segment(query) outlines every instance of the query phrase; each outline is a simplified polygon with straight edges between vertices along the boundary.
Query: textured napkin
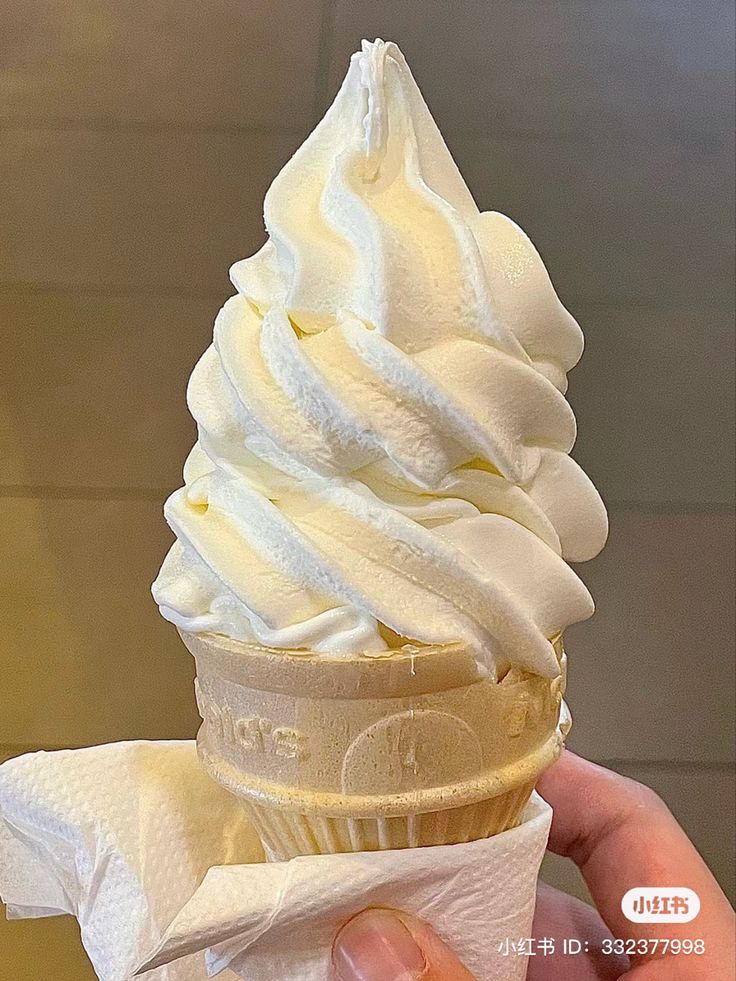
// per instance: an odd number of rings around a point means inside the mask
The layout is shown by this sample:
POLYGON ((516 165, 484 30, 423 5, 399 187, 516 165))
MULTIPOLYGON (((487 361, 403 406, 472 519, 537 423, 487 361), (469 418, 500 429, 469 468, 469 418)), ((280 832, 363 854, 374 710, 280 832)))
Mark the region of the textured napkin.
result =
POLYGON ((0 767, 0 889, 10 916, 23 917, 71 913, 79 919, 83 943, 102 981, 124 981, 138 971, 146 981, 199 981, 217 973, 222 980, 238 977, 253 981, 327 981, 333 936, 351 915, 368 906, 393 906, 427 919, 481 981, 522 981, 527 959, 503 953, 504 941, 530 937, 537 877, 551 821, 551 809, 535 794, 521 826, 486 840, 457 845, 387 852, 301 857, 285 863, 264 863, 260 845, 233 797, 209 779, 198 763, 194 742, 131 742, 71 751, 31 754, 8 761, 0 767))

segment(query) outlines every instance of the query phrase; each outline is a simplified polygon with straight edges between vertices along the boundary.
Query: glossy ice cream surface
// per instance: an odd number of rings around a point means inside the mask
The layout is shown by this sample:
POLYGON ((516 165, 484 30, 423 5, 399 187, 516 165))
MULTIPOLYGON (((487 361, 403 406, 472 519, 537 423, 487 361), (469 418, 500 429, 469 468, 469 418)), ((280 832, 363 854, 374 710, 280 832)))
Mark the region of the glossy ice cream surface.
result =
POLYGON ((216 318, 213 341, 193 371, 187 397, 200 434, 184 468, 185 485, 167 501, 165 514, 177 538, 152 589, 163 615, 185 630, 213 632, 274 647, 350 655, 413 644, 465 643, 491 677, 510 664, 552 678, 560 671, 550 639, 594 611, 590 594, 566 562, 588 559, 600 550, 608 533, 605 509, 592 483, 568 455, 575 439, 575 418, 565 398, 566 374, 582 354, 582 331, 557 298, 542 262, 526 235, 507 217, 478 210, 396 45, 376 40, 354 55, 341 90, 324 119, 272 183, 263 205, 269 240, 259 252, 230 269, 236 291, 216 318))

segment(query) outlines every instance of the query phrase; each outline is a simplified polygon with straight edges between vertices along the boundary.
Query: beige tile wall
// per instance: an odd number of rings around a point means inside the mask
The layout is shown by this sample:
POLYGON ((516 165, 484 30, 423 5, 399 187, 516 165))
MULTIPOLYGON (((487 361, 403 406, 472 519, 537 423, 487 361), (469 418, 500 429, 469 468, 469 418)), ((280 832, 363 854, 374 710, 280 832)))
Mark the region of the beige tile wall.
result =
MULTIPOLYGON (((227 267, 263 241, 261 202, 266 186, 329 100, 361 35, 398 39, 481 206, 511 213, 543 251, 557 288, 586 329, 587 355, 571 378, 570 398, 581 424, 577 453, 612 507, 612 539, 602 556, 581 570, 598 600, 597 617, 569 633, 573 748, 653 785, 666 799, 725 885, 732 890, 733 859, 723 827, 732 826, 733 518, 732 141, 733 97, 732 4, 726 0, 643 0, 634 4, 547 0, 447 3, 442 0, 274 0, 140 3, 94 0, 0 0, 0 168, 2 172, 0 278, 0 519, 4 681, 0 687, 1 753, 126 738, 188 737, 197 729, 188 656, 149 600, 148 588, 170 539, 159 512, 194 435, 183 396, 190 368, 208 342, 214 315, 228 292, 227 267)), ((0 946, 15 981, 37 981, 48 969, 51 950, 57 980, 89 978, 72 923, 0 923, 0 946)), ((549 859, 545 875, 581 894, 580 882, 560 860, 549 859)))

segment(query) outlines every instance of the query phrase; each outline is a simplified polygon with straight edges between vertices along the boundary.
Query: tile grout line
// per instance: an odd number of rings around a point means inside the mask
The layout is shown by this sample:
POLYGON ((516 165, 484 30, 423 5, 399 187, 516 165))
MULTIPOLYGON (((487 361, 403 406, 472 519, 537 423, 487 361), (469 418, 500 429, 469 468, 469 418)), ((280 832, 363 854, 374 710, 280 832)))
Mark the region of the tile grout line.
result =
MULTIPOLYGON (((59 282, 0 282, 0 296, 11 296, 26 297, 62 295, 120 298, 159 298, 179 297, 189 299, 208 299, 217 301, 221 296, 231 296, 232 288, 224 282, 221 292, 214 287, 197 289, 167 285, 139 286, 78 284, 59 282)), ((699 302, 667 304, 631 297, 610 295, 589 296, 579 295, 569 304, 575 307, 598 307, 613 311, 639 311, 645 313, 689 313, 709 311, 733 315, 733 305, 724 301, 711 302, 705 299, 699 302)))
POLYGON ((85 284, 14 282, 4 283, 0 282, 0 296, 34 297, 39 296, 68 295, 84 297, 135 298, 160 298, 207 299, 216 301, 222 296, 229 296, 234 289, 224 282, 221 292, 214 288, 204 289, 179 288, 165 285, 148 287, 134 286, 130 287, 100 286, 85 284))
MULTIPOLYGON (((79 500, 123 501, 127 500, 162 501, 173 491, 173 487, 70 486, 0 484, 0 499, 79 500)), ((735 510, 730 503, 689 502, 624 501, 606 500, 608 512, 617 513, 665 514, 686 515, 730 515, 735 510)))
MULTIPOLYGON (((305 127, 261 124, 210 124, 202 123, 188 124, 182 121, 154 122, 97 119, 77 120, 71 118, 54 120, 0 119, 0 132, 110 133, 173 136, 180 135, 269 136, 276 134, 288 134, 303 139, 309 134, 305 127)), ((446 135, 450 145, 478 141, 501 143, 509 141, 545 144, 573 143, 577 145, 591 143, 589 131, 558 131, 497 129, 491 138, 486 130, 448 130, 446 135)), ((319 121, 327 108, 331 46, 334 39, 334 13, 337 0, 323 0, 323 22, 325 26, 320 36, 312 111, 313 126, 319 121)), ((673 136, 664 130, 649 137, 606 131, 595 135, 597 144, 608 144, 651 147, 684 143, 700 146, 705 135, 697 131, 673 136)), ((731 136, 719 131, 705 134, 706 139, 715 146, 726 146, 731 136)))
POLYGON ((614 758, 612 759, 595 759, 594 762, 609 769, 615 769, 619 767, 635 769, 644 768, 661 772, 672 772, 696 770, 715 772, 732 773, 734 769, 734 763, 717 761, 677 760, 650 760, 631 758, 614 758))
POLYGON ((172 493, 173 487, 162 488, 148 487, 66 487, 46 485, 0 485, 0 498, 11 499, 99 501, 163 501, 172 493))
POLYGON ((0 119, 0 132, 57 132, 110 133, 152 135, 209 135, 256 136, 269 137, 275 135, 290 135, 303 139, 306 134, 306 125, 230 124, 224 123, 218 124, 175 122, 154 122, 115 120, 110 121, 93 119, 87 120, 63 119, 35 121, 0 119))
POLYGON ((686 501, 681 502, 671 501, 646 501, 618 500, 606 499, 604 503, 609 512, 620 513, 673 514, 696 514, 729 515, 734 512, 734 505, 729 502, 708 502, 686 501))

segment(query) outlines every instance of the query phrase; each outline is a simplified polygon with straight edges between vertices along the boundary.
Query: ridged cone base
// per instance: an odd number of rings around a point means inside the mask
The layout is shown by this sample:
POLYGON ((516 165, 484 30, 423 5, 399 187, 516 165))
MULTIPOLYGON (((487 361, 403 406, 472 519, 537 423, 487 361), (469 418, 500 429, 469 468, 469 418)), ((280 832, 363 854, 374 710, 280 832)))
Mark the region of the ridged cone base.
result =
POLYGON ((181 633, 197 664, 197 700, 203 723, 197 738, 199 757, 210 775, 239 798, 271 859, 283 860, 302 855, 395 849, 465 842, 495 835, 518 824, 537 778, 559 755, 568 724, 560 718, 566 664, 560 640, 555 641, 561 673, 552 680, 511 669, 498 681, 480 672, 473 653, 458 644, 418 649, 409 647, 372 657, 331 658, 311 652, 293 652, 262 648, 215 635, 181 633))
POLYGON ((332 817, 284 810, 243 800, 241 802, 271 861, 283 861, 302 855, 384 850, 461 843, 489 837, 519 825, 534 786, 532 782, 493 798, 447 809, 401 816, 368 818, 332 817))

